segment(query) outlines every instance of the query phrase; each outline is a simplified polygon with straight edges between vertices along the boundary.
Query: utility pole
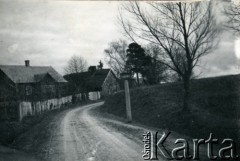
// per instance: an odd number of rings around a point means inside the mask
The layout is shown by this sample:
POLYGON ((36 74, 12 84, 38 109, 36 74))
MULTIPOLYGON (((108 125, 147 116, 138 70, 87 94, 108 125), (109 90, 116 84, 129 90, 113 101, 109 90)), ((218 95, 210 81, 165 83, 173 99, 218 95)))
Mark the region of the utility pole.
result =
POLYGON ((121 76, 122 79, 124 79, 125 97, 126 105, 126 111, 127 119, 128 123, 131 123, 132 121, 132 116, 131 107, 130 96, 129 85, 128 78, 130 78, 130 74, 128 73, 122 73, 121 76))

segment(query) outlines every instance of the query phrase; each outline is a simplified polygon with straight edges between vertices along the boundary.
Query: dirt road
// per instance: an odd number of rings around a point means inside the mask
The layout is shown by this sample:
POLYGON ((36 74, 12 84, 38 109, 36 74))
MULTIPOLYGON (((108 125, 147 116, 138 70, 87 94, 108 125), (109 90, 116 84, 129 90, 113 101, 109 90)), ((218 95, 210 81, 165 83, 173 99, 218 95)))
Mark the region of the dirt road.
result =
MULTIPOLYGON (((21 151, 18 151, 0 147, 0 161, 36 161, 40 160, 47 161, 139 161, 143 160, 142 156, 143 146, 142 138, 143 139, 142 134, 147 131, 158 131, 158 129, 154 129, 137 124, 127 124, 120 118, 103 113, 98 110, 103 103, 103 102, 61 110, 52 114, 47 117, 40 123, 17 139, 14 147, 21 151)), ((174 133, 166 142, 165 144, 169 149, 173 149, 176 138, 181 138, 181 135, 174 133)), ((205 157, 206 152, 204 149, 200 151, 200 155, 205 157)), ((167 159, 159 155, 159 160, 164 161, 167 159)))
POLYGON ((91 109, 99 106, 104 103, 97 103, 95 104, 89 105, 77 108, 67 112, 61 122, 61 126, 60 131, 54 131, 57 133, 50 140, 49 146, 49 150, 45 159, 48 160, 83 161, 125 161, 129 160, 134 161, 138 161, 142 160, 142 152, 143 148, 141 143, 128 138, 123 135, 110 126, 107 126, 101 122, 98 118, 93 116, 89 114, 91 109))

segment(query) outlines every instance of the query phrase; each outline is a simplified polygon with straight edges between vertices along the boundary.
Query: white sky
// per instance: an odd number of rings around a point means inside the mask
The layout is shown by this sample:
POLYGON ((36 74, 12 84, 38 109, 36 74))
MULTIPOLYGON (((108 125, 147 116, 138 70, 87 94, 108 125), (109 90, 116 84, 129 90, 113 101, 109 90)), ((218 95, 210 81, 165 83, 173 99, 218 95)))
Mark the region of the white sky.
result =
MULTIPOLYGON (((121 2, 93 1, 65 1, 27 0, 16 1, 4 0, 0 0, 0 64, 23 65, 25 60, 28 59, 31 61, 31 65, 37 65, 52 66, 63 75, 63 68, 66 64, 68 59, 73 55, 80 55, 86 59, 89 65, 96 65, 100 60, 104 61, 104 55, 103 50, 107 47, 109 42, 116 40, 122 37, 121 31, 117 26, 117 22, 116 18, 118 13, 118 7, 121 2)), ((213 54, 206 57, 201 61, 203 76, 210 76, 240 73, 240 40, 235 44, 234 38, 228 31, 224 31, 221 38, 220 44, 213 54), (237 57, 235 53, 239 54, 237 57)), ((218 18, 222 19, 221 14, 217 12, 219 7, 218 5, 216 13, 218 14, 218 18)))
POLYGON ((87 60, 89 65, 97 64, 104 56, 103 51, 107 46, 109 42, 118 38, 122 37, 116 24, 116 18, 118 11, 118 2, 98 2, 56 1, 37 1, 33 2, 29 1, 18 1, 20 2, 6 0, 0 2, 0 64, 23 64, 25 59, 30 59, 32 65, 51 65, 56 68, 59 72, 63 73, 63 67, 69 58, 74 54, 83 56, 87 60))

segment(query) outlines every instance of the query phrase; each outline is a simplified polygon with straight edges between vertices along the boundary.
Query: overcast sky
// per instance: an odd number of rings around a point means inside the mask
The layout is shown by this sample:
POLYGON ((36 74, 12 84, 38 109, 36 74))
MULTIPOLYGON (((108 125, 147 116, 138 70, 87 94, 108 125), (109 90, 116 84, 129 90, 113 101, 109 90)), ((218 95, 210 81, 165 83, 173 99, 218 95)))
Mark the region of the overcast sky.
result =
MULTIPOLYGON (((77 1, 47 1, 43 0, 27 1, 22 0, 20 1, 0 0, 0 64, 20 65, 24 65, 24 60, 29 59, 32 65, 37 65, 52 66, 63 75, 63 68, 66 64, 68 59, 73 55, 80 55, 86 59, 89 65, 97 65, 99 60, 104 60, 104 55, 103 51, 107 46, 109 42, 122 37, 120 30, 116 24, 116 17, 118 13, 118 7, 121 2, 77 1)), ((239 64, 240 55, 240 41, 237 42, 239 45, 236 45, 234 38, 229 32, 225 31, 222 35, 218 49, 212 54, 204 58, 201 63, 203 72, 202 76, 213 76, 240 73, 240 62, 239 64)), ((219 19, 223 19, 217 8, 216 12, 219 19)))
POLYGON ((82 56, 88 61, 89 65, 96 65, 104 56, 103 51, 109 42, 120 37, 121 35, 116 25, 116 17, 118 6, 118 2, 100 2, 54 1, 26 1, 7 1, 0 1, 0 64, 23 64, 24 60, 28 59, 31 61, 31 65, 41 65, 52 66, 62 73, 63 72, 62 68, 73 54, 82 56))

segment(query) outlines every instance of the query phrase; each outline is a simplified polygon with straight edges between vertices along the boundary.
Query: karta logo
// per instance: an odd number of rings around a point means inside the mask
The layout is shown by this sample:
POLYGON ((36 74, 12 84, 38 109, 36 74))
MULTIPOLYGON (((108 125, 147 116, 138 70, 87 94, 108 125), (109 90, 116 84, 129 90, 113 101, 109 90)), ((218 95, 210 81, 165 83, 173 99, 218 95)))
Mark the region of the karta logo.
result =
MULTIPOLYGON (((157 132, 153 133, 152 132, 148 132, 143 134, 143 136, 144 148, 142 157, 146 160, 158 160, 158 154, 160 154, 166 158, 170 160, 181 160, 185 159, 194 160, 200 160, 199 150, 200 146, 200 145, 204 145, 207 149, 205 155, 211 160, 221 159, 225 160, 234 159, 238 159, 240 155, 237 155, 237 147, 235 143, 232 139, 228 138, 221 140, 223 141, 218 141, 220 140, 215 138, 211 132, 208 139, 192 139, 191 143, 185 139, 180 138, 173 140, 174 144, 172 145, 170 140, 168 141, 169 137, 171 133, 169 132, 165 133, 164 131, 160 138, 157 132), (217 150, 215 149, 214 151, 214 147, 219 147, 221 148, 217 150), (214 144, 219 146, 213 146, 214 144), (170 147, 175 147, 171 149, 170 148, 170 147)), ((201 157, 203 157, 202 154, 201 157)))

